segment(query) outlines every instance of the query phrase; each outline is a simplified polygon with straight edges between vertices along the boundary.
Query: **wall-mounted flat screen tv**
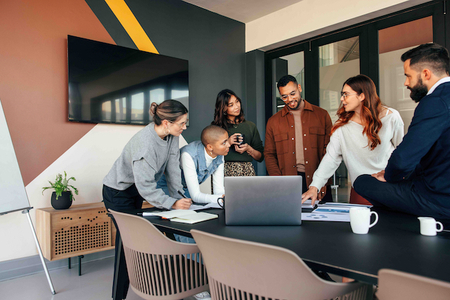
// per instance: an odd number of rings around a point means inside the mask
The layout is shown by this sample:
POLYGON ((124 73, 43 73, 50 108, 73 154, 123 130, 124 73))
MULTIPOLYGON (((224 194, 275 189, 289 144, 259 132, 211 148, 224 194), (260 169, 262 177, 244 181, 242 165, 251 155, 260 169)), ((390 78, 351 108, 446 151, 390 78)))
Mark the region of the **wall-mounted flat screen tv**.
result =
POLYGON ((180 101, 189 109, 188 61, 181 59, 151 53, 68 35, 68 63, 69 121, 96 123, 108 123, 145 125, 153 121, 148 111, 152 102, 160 103, 167 99, 174 99, 180 101))

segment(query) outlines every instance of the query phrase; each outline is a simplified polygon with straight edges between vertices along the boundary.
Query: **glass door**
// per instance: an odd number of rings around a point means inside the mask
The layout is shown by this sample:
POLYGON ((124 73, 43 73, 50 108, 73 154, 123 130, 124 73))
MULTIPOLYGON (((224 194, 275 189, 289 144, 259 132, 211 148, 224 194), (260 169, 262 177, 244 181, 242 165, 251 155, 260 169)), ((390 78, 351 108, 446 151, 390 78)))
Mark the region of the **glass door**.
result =
POLYGON ((281 98, 277 87, 277 83, 279 79, 283 76, 287 75, 291 75, 295 77, 298 83, 302 86, 302 90, 301 95, 304 99, 305 91, 305 71, 304 54, 304 50, 296 53, 276 58, 272 60, 272 93, 273 109, 272 114, 274 114, 282 109, 285 105, 281 98))
POLYGON ((382 103, 399 111, 405 125, 405 133, 406 133, 412 119, 415 108, 417 104, 410 98, 410 91, 404 86, 405 78, 404 74, 403 63, 400 58, 403 53, 421 44, 429 42, 433 42, 433 16, 424 18, 394 26, 383 29, 378 31, 379 47, 379 95, 382 103))
POLYGON ((336 113, 340 105, 340 93, 342 89, 342 85, 345 80, 360 73, 359 40, 359 36, 358 36, 328 44, 319 47, 319 63, 320 89, 319 98, 320 107, 328 111, 332 120, 333 124, 337 119, 336 113))
MULTIPOLYGON (((338 118, 336 114, 340 106, 340 95, 343 83, 350 77, 360 74, 360 49, 359 36, 357 36, 319 46, 319 101, 320 107, 328 111, 334 125, 338 118)), ((345 164, 342 162, 333 177, 332 191, 333 197, 333 201, 338 202, 347 202, 349 198, 351 184, 345 164)))

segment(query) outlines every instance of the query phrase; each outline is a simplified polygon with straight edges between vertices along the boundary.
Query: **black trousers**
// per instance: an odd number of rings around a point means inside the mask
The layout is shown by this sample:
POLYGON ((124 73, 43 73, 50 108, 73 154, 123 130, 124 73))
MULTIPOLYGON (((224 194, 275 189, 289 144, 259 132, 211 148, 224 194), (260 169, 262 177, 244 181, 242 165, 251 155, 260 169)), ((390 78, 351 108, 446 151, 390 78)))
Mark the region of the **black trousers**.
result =
POLYGON ((450 219, 450 209, 435 204, 429 201, 422 195, 417 192, 412 181, 405 180, 401 182, 395 183, 382 182, 378 180, 370 175, 361 175, 354 181, 354 188, 357 193, 369 201, 375 206, 381 206, 418 216, 424 216, 433 217, 439 219, 450 219))
MULTIPOLYGON (((321 201, 328 202, 333 202, 331 190, 331 188, 328 184, 326 187, 326 193, 324 197, 321 201)), ((302 176, 302 193, 305 193, 308 189, 308 187, 306 181, 306 177, 304 172, 297 172, 298 175, 302 176)))
MULTIPOLYGON (((103 186, 103 199, 105 208, 120 212, 129 209, 140 209, 144 199, 141 197, 134 184, 124 191, 117 190, 104 185, 103 186)), ((114 226, 116 226, 115 255, 114 274, 114 281, 118 286, 113 285, 112 294, 112 298, 117 299, 125 299, 129 288, 129 279, 127 271, 126 262, 123 247, 120 242, 120 233, 117 225, 113 217, 114 226)))

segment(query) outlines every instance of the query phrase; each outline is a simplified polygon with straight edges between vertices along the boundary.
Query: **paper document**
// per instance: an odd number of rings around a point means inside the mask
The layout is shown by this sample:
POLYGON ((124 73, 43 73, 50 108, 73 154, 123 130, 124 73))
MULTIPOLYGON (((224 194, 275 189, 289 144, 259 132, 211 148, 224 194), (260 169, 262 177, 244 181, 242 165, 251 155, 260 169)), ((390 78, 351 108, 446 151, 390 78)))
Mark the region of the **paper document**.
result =
POLYGON ((349 213, 316 213, 315 211, 311 213, 302 213, 302 221, 329 221, 346 222, 350 222, 350 217, 349 213))
POLYGON ((311 212, 302 213, 302 221, 329 221, 346 222, 350 222, 350 217, 349 212, 351 207, 373 207, 370 205, 365 205, 345 203, 327 202, 323 204, 318 204, 317 208, 311 212))
POLYGON ((158 216, 164 218, 172 220, 170 221, 185 223, 192 224, 212 219, 218 218, 217 214, 213 214, 202 212, 198 213, 192 210, 170 210, 172 211, 154 212, 143 212, 142 216, 158 216))
POLYGON ((169 219, 176 217, 180 217, 192 214, 192 211, 186 210, 173 210, 169 211, 163 211, 157 212, 159 211, 147 212, 143 212, 143 216, 157 216, 169 219))
POLYGON ((357 204, 348 203, 336 202, 328 202, 319 205, 334 206, 341 206, 358 207, 371 207, 374 205, 357 204))
POLYGON ((212 202, 205 205, 193 204, 190 206, 189 210, 195 210, 195 211, 207 209, 214 208, 221 208, 218 204, 217 202, 212 202))
MULTIPOLYGON (((306 201, 302 203, 302 208, 308 208, 312 209, 313 208, 312 201, 313 200, 310 199, 306 200, 306 201)), ((317 201, 316 200, 315 205, 319 202, 317 201)))
POLYGON ((207 213, 203 212, 199 212, 194 214, 183 217, 180 217, 172 218, 171 221, 176 222, 183 223, 192 224, 209 220, 218 218, 218 215, 214 214, 207 213))
POLYGON ((370 205, 353 204, 347 203, 341 203, 327 202, 323 204, 319 204, 317 209, 313 211, 317 213, 322 212, 326 212, 345 213, 349 213, 351 207, 373 207, 370 205))

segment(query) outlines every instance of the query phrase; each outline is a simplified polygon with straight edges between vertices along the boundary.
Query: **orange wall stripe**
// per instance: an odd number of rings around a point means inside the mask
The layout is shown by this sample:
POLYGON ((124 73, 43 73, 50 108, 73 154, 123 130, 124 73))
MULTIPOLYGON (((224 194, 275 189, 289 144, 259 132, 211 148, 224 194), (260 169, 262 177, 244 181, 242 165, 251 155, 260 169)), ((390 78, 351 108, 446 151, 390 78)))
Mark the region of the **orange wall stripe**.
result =
POLYGON ((124 0, 105 0, 105 1, 129 35, 130 37, 138 48, 140 50, 159 54, 159 53, 139 23, 136 18, 127 5, 124 0))

